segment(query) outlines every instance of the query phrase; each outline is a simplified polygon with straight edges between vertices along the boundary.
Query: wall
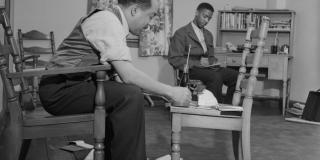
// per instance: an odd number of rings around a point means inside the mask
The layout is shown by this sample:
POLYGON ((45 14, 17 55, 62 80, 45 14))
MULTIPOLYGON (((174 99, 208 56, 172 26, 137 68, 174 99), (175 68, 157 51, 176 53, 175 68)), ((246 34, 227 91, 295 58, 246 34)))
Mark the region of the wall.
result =
POLYGON ((230 8, 238 6, 238 7, 257 8, 262 9, 266 8, 266 0, 173 0, 173 6, 174 4, 173 13, 173 29, 174 31, 192 21, 194 17, 196 8, 201 2, 207 2, 211 4, 214 7, 215 11, 213 17, 209 23, 206 27, 209 30, 214 34, 212 35, 216 35, 217 21, 217 11, 226 8, 230 8))
POLYGON ((287 0, 287 8, 291 9, 296 11, 296 31, 294 43, 295 44, 294 49, 293 72, 292 79, 292 86, 291 99, 300 101, 305 102, 309 91, 311 90, 315 90, 320 88, 320 71, 319 73, 320 65, 320 53, 319 55, 320 47, 319 43, 320 41, 320 20, 318 16, 320 13, 320 1, 316 0, 307 0, 303 1, 299 0, 287 0))
MULTIPOLYGON (((26 1, 22 0, 14 0, 14 22, 15 34, 18 28, 21 28, 25 30, 29 30, 35 28, 39 28, 42 32, 47 32, 51 30, 55 30, 56 43, 59 44, 62 40, 70 31, 80 16, 84 15, 86 11, 86 0, 70 0, 66 1, 62 0, 30 0, 26 1)), ((173 84, 173 72, 165 57, 138 57, 137 55, 138 49, 131 49, 134 64, 155 79, 157 79, 164 83, 173 84)), ((202 1, 198 0, 174 0, 174 25, 173 23, 174 30, 181 26, 185 25, 193 19, 195 7, 202 1), (187 13, 184 11, 193 11, 187 13), (185 7, 181 7, 182 4, 185 7)), ((235 5, 240 5, 250 7, 265 8, 265 0, 258 1, 254 0, 232 0, 222 1, 220 2, 210 1, 215 7, 217 10, 223 8, 227 3, 235 5)), ((208 27, 215 35, 215 17, 208 27)))
MULTIPOLYGON (((14 33, 16 34, 18 29, 29 30, 37 28, 41 31, 46 32, 53 30, 55 33, 56 44, 60 44, 60 43, 66 35, 68 35, 80 17, 86 14, 87 0, 67 0, 69 1, 61 0, 30 0, 26 1, 22 0, 14 0, 14 33)), ((173 73, 171 68, 167 61, 164 57, 138 57, 138 51, 135 47, 131 49, 134 64, 140 69, 149 74, 152 78, 157 79, 164 83, 173 84, 173 73)))
MULTIPOLYGON (((296 34, 293 70, 292 93, 291 99, 296 100, 305 101, 306 96, 308 91, 314 89, 319 88, 320 72, 316 70, 320 68, 318 61, 320 59, 319 48, 319 37, 313 35, 319 35, 318 29, 320 24, 319 19, 315 19, 315 15, 319 15, 319 2, 316 0, 307 0, 305 1, 295 0, 286 1, 287 8, 292 9, 297 11, 296 24, 296 34), (305 72, 307 70, 310 72, 305 72)), ((79 18, 86 13, 86 0, 27 0, 14 0, 14 24, 15 34, 18 28, 26 30, 37 28, 47 33, 50 29, 55 31, 56 43, 59 44, 64 37, 69 33, 79 18)), ((253 8, 265 8, 270 5, 269 0, 210 0, 206 1, 202 0, 173 0, 173 15, 173 28, 174 32, 178 28, 190 22, 194 16, 196 6, 201 2, 208 2, 212 4, 216 10, 237 6, 253 8)), ((173 84, 172 70, 165 57, 138 57, 136 48, 131 49, 134 64, 143 71, 155 79, 157 79, 164 83, 173 84)), ((208 25, 209 30, 216 34, 216 16, 217 12, 215 12, 214 17, 208 25)), ((272 2, 276 4, 281 2, 272 2)))
POLYGON ((17 34, 17 30, 20 29, 27 31, 34 29, 37 29, 43 32, 49 33, 49 31, 53 30, 55 34, 56 44, 60 44, 60 43, 66 35, 68 35, 80 17, 86 14, 86 6, 87 0, 26 0, 28 1, 22 0, 14 0, 14 9, 13 13, 14 19, 13 24, 14 22, 14 33, 17 34))

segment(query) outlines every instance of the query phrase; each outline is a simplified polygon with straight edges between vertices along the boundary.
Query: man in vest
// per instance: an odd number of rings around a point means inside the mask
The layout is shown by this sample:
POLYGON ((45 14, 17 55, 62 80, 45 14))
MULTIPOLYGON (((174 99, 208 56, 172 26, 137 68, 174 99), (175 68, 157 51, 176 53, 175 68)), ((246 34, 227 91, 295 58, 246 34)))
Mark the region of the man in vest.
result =
POLYGON ((189 75, 190 79, 201 80, 205 84, 206 88, 214 94, 220 104, 222 102, 231 104, 234 91, 237 79, 238 72, 234 70, 227 68, 220 67, 217 62, 217 60, 214 55, 213 36, 211 32, 204 28, 208 23, 211 19, 214 11, 214 8, 208 3, 202 3, 197 6, 196 14, 193 21, 179 29, 175 33, 171 40, 169 50, 169 62, 173 67, 182 71, 186 62, 188 52, 190 45, 189 68, 189 75), (222 87, 224 83, 228 88, 226 97, 223 102, 222 93, 222 87))
MULTIPOLYGON (((188 104, 191 99, 191 93, 187 88, 175 87, 164 84, 154 80, 132 65, 130 51, 126 44, 126 37, 130 31, 133 35, 139 35, 142 29, 156 12, 157 8, 156 0, 118 0, 118 5, 102 10, 96 10, 81 19, 67 38, 62 42, 47 68, 49 69, 68 67, 87 66, 102 63, 111 65, 119 76, 123 83, 112 81, 106 81, 104 84, 106 95, 106 110, 109 115, 106 122, 107 126, 106 153, 106 159, 110 160, 142 160, 146 159, 144 118, 144 100, 141 92, 141 88, 148 91, 162 95, 180 104, 188 104)), ((96 87, 91 75, 85 74, 71 74, 45 77, 41 80, 39 91, 41 100, 46 110, 50 113, 56 115, 61 115, 87 113, 93 112, 96 87)))

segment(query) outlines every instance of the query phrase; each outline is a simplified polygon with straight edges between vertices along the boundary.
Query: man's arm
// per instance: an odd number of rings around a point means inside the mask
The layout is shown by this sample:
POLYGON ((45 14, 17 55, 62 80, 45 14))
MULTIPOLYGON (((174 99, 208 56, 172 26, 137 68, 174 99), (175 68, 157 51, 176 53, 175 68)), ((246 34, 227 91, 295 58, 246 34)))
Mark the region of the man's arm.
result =
POLYGON ((96 49, 100 51, 100 60, 102 63, 106 62, 111 63, 117 72, 120 76, 123 82, 129 84, 133 84, 145 90, 159 94, 167 97, 174 100, 177 104, 184 104, 191 101, 191 93, 187 88, 175 87, 169 86, 152 79, 145 74, 134 67, 131 62, 130 49, 126 46, 126 42, 125 40, 126 34, 121 23, 113 14, 106 11, 100 11, 87 19, 82 25, 82 29, 85 36, 96 49))
POLYGON ((191 98, 191 94, 189 90, 187 88, 181 87, 175 87, 164 84, 157 81, 151 78, 141 71, 134 67, 130 61, 112 61, 111 63, 114 67, 117 72, 120 76, 123 82, 127 84, 132 84, 137 86, 145 90, 158 94, 162 95, 173 100, 177 103, 179 104, 183 104, 186 102, 190 102, 191 98))
POLYGON ((206 30, 204 35, 205 37, 205 38, 209 39, 205 42, 207 42, 206 46, 207 45, 208 52, 207 50, 208 56, 208 60, 210 65, 214 64, 218 62, 217 58, 214 55, 214 49, 213 40, 213 36, 211 32, 207 30, 206 30))
MULTIPOLYGON (((178 30, 174 35, 171 40, 169 48, 169 63, 180 70, 183 70, 184 66, 186 63, 186 55, 188 51, 186 48, 188 48, 188 44, 185 44, 185 33, 180 30, 178 30)), ((194 61, 189 61, 189 67, 192 68, 193 66, 197 66, 201 63, 192 62, 194 61)))

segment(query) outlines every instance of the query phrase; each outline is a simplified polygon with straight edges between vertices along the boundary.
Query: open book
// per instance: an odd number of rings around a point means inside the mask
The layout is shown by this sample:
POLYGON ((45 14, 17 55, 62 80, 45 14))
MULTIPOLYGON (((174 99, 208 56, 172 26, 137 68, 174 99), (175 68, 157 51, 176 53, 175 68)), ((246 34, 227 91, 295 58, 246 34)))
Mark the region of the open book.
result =
POLYGON ((216 106, 216 109, 222 111, 238 111, 242 112, 243 111, 243 107, 239 106, 234 106, 226 104, 218 104, 220 105, 216 106))
POLYGON ((233 106, 229 105, 219 104, 220 105, 212 106, 201 105, 195 106, 189 106, 189 108, 193 108, 195 113, 205 114, 212 115, 217 115, 234 116, 241 116, 243 111, 243 108, 240 106, 233 106))
POLYGON ((217 104, 219 105, 211 106, 200 105, 194 108, 205 109, 210 109, 210 110, 214 109, 220 111, 233 111, 242 112, 243 110, 244 109, 240 106, 234 106, 226 104, 217 104))

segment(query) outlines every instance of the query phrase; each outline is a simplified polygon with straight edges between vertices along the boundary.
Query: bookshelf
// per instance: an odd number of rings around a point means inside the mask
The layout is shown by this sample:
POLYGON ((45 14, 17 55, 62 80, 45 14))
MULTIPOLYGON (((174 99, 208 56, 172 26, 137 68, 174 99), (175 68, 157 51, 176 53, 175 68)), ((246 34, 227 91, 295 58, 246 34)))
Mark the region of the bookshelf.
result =
MULTIPOLYGON (((258 97, 276 99, 280 99, 282 103, 282 114, 284 115, 288 105, 290 95, 291 75, 292 70, 293 48, 295 12, 291 10, 260 10, 249 9, 247 10, 222 10, 218 11, 217 33, 216 48, 216 56, 220 62, 227 67, 236 68, 240 66, 241 62, 241 52, 229 51, 225 49, 226 43, 228 42, 239 48, 244 44, 244 39, 247 29, 246 22, 249 17, 255 24, 256 28, 260 27, 261 17, 266 16, 270 18, 270 24, 265 46, 263 58, 261 60, 261 69, 260 73, 265 74, 265 78, 261 80, 264 83, 272 81, 279 81, 280 85, 277 87, 278 92, 273 92, 264 88, 260 92, 256 92, 255 96, 258 97)), ((254 38, 252 44, 256 44, 257 40, 254 38)), ((247 63, 248 67, 250 67, 250 62, 247 63)))
MULTIPOLYGON (((266 48, 269 49, 272 44, 273 46, 276 36, 277 36, 279 43, 278 45, 281 46, 285 44, 292 46, 293 42, 295 12, 291 10, 244 10, 240 11, 232 10, 221 10, 218 12, 217 41, 217 46, 223 46, 227 42, 233 42, 233 44, 243 44, 243 38, 234 36, 243 36, 246 32, 246 20, 251 14, 251 21, 255 22, 257 29, 261 21, 262 16, 266 16, 271 19, 268 36, 266 43, 266 48)), ((288 55, 292 55, 291 51, 288 55)))

